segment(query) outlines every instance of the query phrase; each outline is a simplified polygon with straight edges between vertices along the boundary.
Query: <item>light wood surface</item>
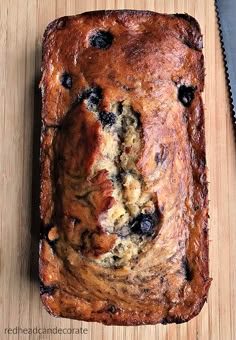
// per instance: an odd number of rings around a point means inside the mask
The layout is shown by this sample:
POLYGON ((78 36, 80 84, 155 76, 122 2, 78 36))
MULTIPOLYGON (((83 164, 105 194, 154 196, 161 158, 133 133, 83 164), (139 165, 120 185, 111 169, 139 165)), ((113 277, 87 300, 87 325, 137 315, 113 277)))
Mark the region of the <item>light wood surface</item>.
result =
POLYGON ((12 1, 0 0, 0 188, 1 245, 0 254, 0 302, 1 306, 0 339, 73 339, 132 340, 136 339, 185 340, 236 340, 235 320, 236 298, 236 174, 235 145, 232 120, 229 107, 223 62, 215 16, 215 12, 213 0, 86 0, 82 1, 70 0, 57 0, 41 1, 32 0, 12 1), (199 316, 187 323, 179 325, 167 325, 127 327, 114 327, 51 317, 43 308, 39 298, 39 289, 37 274, 39 228, 37 207, 38 203, 38 177, 39 173, 38 160, 39 152, 40 96, 37 88, 40 75, 41 51, 41 38, 46 25, 56 17, 74 14, 90 10, 115 8, 146 9, 168 13, 187 12, 199 20, 204 36, 204 48, 206 72, 206 84, 203 96, 205 101, 207 152, 210 207, 210 272, 213 279, 208 301, 199 316), (17 326, 24 328, 60 328, 88 328, 88 334, 80 336, 64 335, 5 335, 5 328, 17 326))

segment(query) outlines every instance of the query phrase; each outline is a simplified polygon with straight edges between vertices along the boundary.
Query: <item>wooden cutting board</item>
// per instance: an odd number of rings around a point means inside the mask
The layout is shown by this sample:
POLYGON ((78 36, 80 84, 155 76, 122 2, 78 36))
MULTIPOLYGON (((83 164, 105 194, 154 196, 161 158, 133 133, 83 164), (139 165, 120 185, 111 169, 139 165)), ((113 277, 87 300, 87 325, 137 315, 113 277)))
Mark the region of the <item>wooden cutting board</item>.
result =
POLYGON ((215 14, 214 0, 194 0, 86 0, 82 1, 70 0, 55 0, 43 1, 37 0, 2 1, 0 5, 0 111, 1 118, 0 129, 0 210, 1 222, 0 281, 1 285, 0 300, 1 308, 0 335, 1 339, 89 339, 130 340, 136 339, 201 340, 227 340, 236 339, 235 323, 236 287, 236 177, 235 144, 222 56, 215 14), (37 210, 38 202, 38 161, 40 106, 40 99, 37 87, 40 74, 41 52, 41 38, 46 25, 56 17, 98 9, 147 9, 165 13, 186 12, 196 17, 200 23, 204 37, 204 48, 206 72, 206 83, 204 97, 206 112, 206 130, 210 207, 210 272, 213 279, 208 301, 199 316, 187 323, 179 325, 167 325, 127 327, 114 327, 98 324, 52 318, 43 308, 39 298, 39 287, 37 279, 37 272, 39 227, 37 210), (22 333, 17 335, 8 335, 6 328, 16 329, 16 327, 26 328, 88 328, 88 334, 74 336, 68 334, 58 335, 27 335, 22 333))

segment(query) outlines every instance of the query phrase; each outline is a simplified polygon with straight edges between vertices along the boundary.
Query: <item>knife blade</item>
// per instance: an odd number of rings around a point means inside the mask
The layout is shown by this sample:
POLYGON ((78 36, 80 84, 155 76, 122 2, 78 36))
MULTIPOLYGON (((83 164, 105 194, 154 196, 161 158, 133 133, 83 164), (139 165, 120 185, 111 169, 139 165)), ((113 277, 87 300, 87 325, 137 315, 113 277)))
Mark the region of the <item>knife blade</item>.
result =
POLYGON ((226 70, 228 80, 230 96, 232 107, 234 114, 234 118, 236 118, 236 19, 235 21, 236 15, 236 0, 217 0, 215 2, 218 21, 221 38, 221 42, 223 50, 226 70))

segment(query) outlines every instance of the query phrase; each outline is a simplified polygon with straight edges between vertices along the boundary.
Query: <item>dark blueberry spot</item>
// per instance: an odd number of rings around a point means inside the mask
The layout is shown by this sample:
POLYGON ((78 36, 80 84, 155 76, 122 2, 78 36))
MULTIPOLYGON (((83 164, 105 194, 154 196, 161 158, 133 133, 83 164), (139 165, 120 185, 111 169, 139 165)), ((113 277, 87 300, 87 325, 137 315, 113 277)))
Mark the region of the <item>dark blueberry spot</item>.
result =
POLYGON ((72 86, 72 78, 70 74, 66 73, 62 74, 60 79, 61 85, 67 89, 70 89, 72 86))
POLYGON ((177 317, 178 318, 176 318, 172 321, 175 322, 177 324, 181 324, 185 322, 186 321, 182 319, 177 317))
POLYGON ((108 308, 108 312, 113 313, 113 314, 116 313, 118 309, 113 305, 112 305, 108 308))
POLYGON ((195 211, 199 210, 199 205, 195 205, 194 208, 195 211))
POLYGON ((131 228, 132 232, 143 235, 150 235, 153 233, 154 225, 154 220, 153 216, 149 214, 144 214, 142 213, 136 217, 133 222, 131 226, 131 228))
POLYGON ((93 87, 86 90, 85 91, 83 96, 86 100, 87 98, 87 105, 88 109, 92 111, 96 111, 99 105, 102 98, 102 89, 99 87, 93 87))
POLYGON ((102 89, 100 87, 97 86, 93 87, 92 87, 85 90, 85 98, 88 99, 91 97, 96 97, 98 101, 99 100, 102 98, 102 89))
POLYGON ((190 267, 189 262, 187 258, 183 258, 183 263, 182 261, 183 268, 185 272, 185 277, 187 281, 191 281, 193 278, 193 272, 191 268, 190 267))
POLYGON ((188 87, 184 85, 181 85, 179 88, 178 94, 178 98, 185 107, 189 107, 191 103, 194 98, 194 90, 196 90, 192 87, 188 87))
POLYGON ((94 94, 90 94, 92 95, 89 97, 89 102, 93 105, 98 105, 100 99, 94 94))
POLYGON ((41 281, 40 283, 40 293, 41 295, 44 294, 52 295, 56 287, 51 285, 52 286, 45 286, 41 281))
POLYGON ((103 111, 99 113, 99 118, 103 126, 110 125, 108 126, 112 126, 116 121, 116 117, 114 113, 110 112, 107 112, 103 111))
POLYGON ((164 325, 168 324, 168 322, 166 318, 163 318, 161 322, 162 325, 164 325))
POLYGON ((90 38, 90 45, 95 48, 102 49, 108 49, 112 44, 113 40, 113 36, 110 32, 106 31, 104 31, 100 30, 92 34, 92 35, 90 38))

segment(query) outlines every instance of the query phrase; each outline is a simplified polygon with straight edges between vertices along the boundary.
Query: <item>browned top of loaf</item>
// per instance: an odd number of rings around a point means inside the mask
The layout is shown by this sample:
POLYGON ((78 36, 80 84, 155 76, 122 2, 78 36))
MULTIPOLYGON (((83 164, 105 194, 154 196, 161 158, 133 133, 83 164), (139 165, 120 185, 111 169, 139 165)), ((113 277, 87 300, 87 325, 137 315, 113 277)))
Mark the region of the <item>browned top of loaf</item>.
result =
MULTIPOLYGON (((202 50, 202 38, 198 23, 193 18, 186 15, 166 15, 145 11, 99 11, 57 19, 49 25, 44 35, 41 89, 43 100, 42 116, 43 124, 41 139, 41 217, 43 224, 40 251, 40 277, 42 281, 42 300, 49 311, 54 315, 104 323, 129 325, 187 321, 199 313, 206 299, 210 282, 208 270, 208 208, 205 151, 204 116, 200 92, 204 86, 204 71, 202 50), (99 118, 100 112, 111 112, 112 103, 122 103, 125 112, 133 117, 138 113, 138 126, 136 130, 140 139, 140 149, 132 151, 133 144, 121 151, 134 159, 132 166, 120 169, 142 182, 141 190, 150 195, 157 216, 154 234, 147 236, 138 253, 122 266, 104 266, 100 259, 113 250, 117 242, 125 242, 125 236, 119 236, 115 229, 109 233, 102 222, 106 213, 116 205, 114 182, 108 169, 101 167, 105 149, 109 143, 110 137, 118 138, 118 147, 124 144, 113 127, 103 125, 99 118), (98 31, 110 32, 113 38, 111 46, 103 49, 91 46, 91 36, 98 31), (92 88, 98 88, 101 93, 99 105, 95 110, 89 109, 86 94, 92 88), (182 85, 191 89, 194 96, 186 107, 180 100, 179 92, 182 85), (69 88, 62 87, 62 74, 69 74, 73 82, 69 88)), ((152 208, 144 206, 144 211, 150 212, 152 208)), ((118 121, 118 109, 114 115, 118 121)))

